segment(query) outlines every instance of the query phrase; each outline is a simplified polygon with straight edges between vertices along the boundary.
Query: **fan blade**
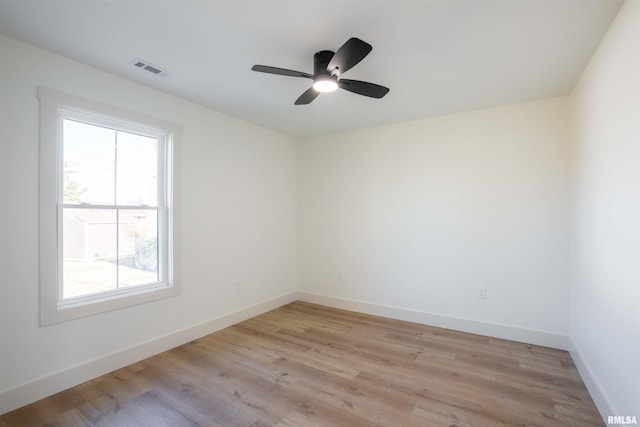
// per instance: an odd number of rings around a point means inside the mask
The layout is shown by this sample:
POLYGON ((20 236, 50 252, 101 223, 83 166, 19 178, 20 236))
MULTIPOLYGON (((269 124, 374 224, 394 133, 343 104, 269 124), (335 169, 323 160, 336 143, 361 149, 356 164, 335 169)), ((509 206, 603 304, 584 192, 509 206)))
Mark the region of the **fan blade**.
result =
POLYGON ((255 65, 251 68, 254 71, 273 74, 286 76, 306 78, 314 78, 311 74, 298 71, 280 68, 260 65, 255 65))
POLYGON ((306 91, 295 101, 295 105, 305 105, 310 103, 320 94, 312 87, 306 91))
POLYGON ((326 68, 329 72, 333 72, 337 68, 338 75, 342 74, 357 64, 366 56, 367 56, 372 49, 371 45, 355 37, 346 41, 338 50, 334 55, 326 68))
POLYGON ((382 98, 389 92, 389 88, 375 84, 363 81, 344 79, 340 79, 338 82, 338 86, 343 89, 351 92, 370 97, 377 98, 382 98))

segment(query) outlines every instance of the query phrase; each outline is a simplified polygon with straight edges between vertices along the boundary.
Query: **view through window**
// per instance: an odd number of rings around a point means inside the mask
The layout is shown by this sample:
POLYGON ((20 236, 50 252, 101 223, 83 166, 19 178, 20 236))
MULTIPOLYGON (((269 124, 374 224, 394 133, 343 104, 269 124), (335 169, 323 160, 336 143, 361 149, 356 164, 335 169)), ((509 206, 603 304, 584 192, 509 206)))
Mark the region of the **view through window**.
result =
POLYGON ((62 296, 63 300, 136 286, 155 284, 161 281, 159 242, 163 236, 159 235, 159 218, 162 214, 163 179, 158 179, 162 172, 162 141, 155 137, 120 130, 111 127, 64 117, 62 129, 62 225, 62 296))

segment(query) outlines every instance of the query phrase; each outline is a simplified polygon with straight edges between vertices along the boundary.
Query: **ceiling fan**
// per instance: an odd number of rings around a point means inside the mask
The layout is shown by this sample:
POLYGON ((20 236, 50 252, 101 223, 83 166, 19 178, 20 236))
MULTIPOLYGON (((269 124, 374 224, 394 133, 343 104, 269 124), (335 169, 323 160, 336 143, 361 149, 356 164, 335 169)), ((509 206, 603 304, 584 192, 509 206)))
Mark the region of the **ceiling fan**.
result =
POLYGON ((313 86, 307 90, 295 101, 295 105, 302 105, 311 103, 320 93, 332 92, 339 88, 358 94, 375 98, 382 98, 389 92, 389 88, 372 83, 356 80, 345 79, 339 78, 342 74, 360 62, 372 49, 371 45, 357 38, 353 37, 346 41, 335 53, 328 50, 318 51, 314 56, 314 74, 280 68, 261 65, 254 65, 251 70, 255 71, 286 76, 308 78, 313 80, 313 86))

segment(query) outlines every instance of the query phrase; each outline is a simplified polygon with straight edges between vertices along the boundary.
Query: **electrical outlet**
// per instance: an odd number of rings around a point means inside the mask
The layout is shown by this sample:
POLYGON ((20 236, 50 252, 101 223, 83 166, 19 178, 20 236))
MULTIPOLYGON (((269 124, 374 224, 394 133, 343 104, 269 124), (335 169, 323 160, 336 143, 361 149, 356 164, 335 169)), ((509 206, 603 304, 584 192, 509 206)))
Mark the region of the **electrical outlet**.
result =
POLYGON ((340 270, 337 274, 337 279, 339 282, 343 282, 344 280, 344 273, 341 271, 340 270))
POLYGON ((235 291, 239 291, 240 289, 240 284, 241 284, 239 280, 235 280, 237 281, 234 281, 234 289, 235 291))
POLYGON ((478 294, 477 298, 480 299, 486 299, 487 293, 487 288, 485 287, 479 287, 478 290, 478 294))

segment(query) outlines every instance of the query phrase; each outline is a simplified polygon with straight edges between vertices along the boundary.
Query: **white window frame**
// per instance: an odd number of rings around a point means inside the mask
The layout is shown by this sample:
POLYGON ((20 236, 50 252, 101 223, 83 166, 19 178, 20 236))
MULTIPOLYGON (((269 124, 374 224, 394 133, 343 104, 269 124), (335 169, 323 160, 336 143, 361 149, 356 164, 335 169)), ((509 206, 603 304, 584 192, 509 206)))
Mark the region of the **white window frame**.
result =
POLYGON ((175 245, 173 226, 175 215, 173 195, 174 177, 174 150, 182 128, 169 122, 39 86, 38 95, 40 102, 40 279, 40 325, 44 326, 174 296, 180 293, 180 286, 175 280, 173 249, 175 245), (63 206, 62 193, 63 179, 62 124, 64 119, 76 120, 158 138, 159 146, 164 144, 164 150, 159 150, 160 160, 158 177, 164 177, 164 182, 160 184, 158 219, 159 282, 147 285, 129 287, 71 298, 63 299, 62 266, 62 218, 63 206))

